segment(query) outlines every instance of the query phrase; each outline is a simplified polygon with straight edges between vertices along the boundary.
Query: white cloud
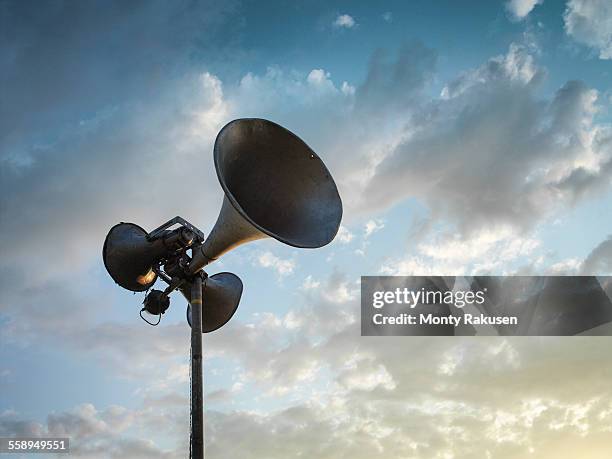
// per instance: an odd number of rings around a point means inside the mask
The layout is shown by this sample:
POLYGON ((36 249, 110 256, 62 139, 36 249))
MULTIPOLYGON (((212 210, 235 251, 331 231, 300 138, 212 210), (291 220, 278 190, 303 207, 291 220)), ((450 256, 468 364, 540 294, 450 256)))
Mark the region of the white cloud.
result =
POLYGON ((535 257, 535 253, 541 244, 539 240, 533 237, 520 235, 509 227, 502 227, 495 229, 485 229, 466 237, 450 232, 443 232, 438 235, 432 235, 425 241, 418 244, 414 251, 403 257, 387 260, 380 269, 383 274, 404 275, 454 275, 477 274, 509 274, 504 270, 510 270, 513 262, 529 263, 530 257, 535 257))
POLYGON ((364 237, 367 238, 376 232, 377 232, 383 229, 385 225, 383 221, 379 219, 371 219, 366 222, 364 229, 364 237))
MULTIPOLYGON (((355 341, 359 323, 343 320, 342 313, 358 314, 359 304, 356 296, 344 303, 328 303, 322 288, 310 303, 323 301, 317 314, 283 321, 299 339, 288 341, 279 334, 278 321, 266 314, 250 329, 231 322, 222 334, 207 336, 206 354, 238 358, 243 376, 223 394, 208 394, 210 403, 218 399, 231 400, 250 389, 249 384, 260 384, 259 392, 275 398, 274 409, 258 401, 258 410, 206 411, 207 453, 210 457, 282 458, 297 450, 311 457, 353 457, 357 459, 376 457, 442 457, 450 450, 457 459, 466 459, 490 450, 492 457, 503 459, 528 456, 529 451, 544 459, 577 457, 573 453, 587 449, 595 459, 605 459, 610 438, 609 424, 612 407, 606 371, 612 362, 606 348, 591 338, 507 340, 494 337, 478 339, 411 338, 408 346, 397 345, 402 338, 381 337, 355 341), (575 367, 581 367, 580 391, 575 391, 575 367), (283 397, 291 400, 285 408, 275 408, 283 397), (570 452, 559 456, 559 444, 570 452), (323 336, 316 341, 308 339, 314 335, 323 336)), ((151 401, 138 410, 115 407, 100 409, 88 404, 49 416, 47 423, 21 419, 13 413, 0 414, 0 435, 28 432, 44 435, 51 431, 72 436, 75 457, 145 457, 173 459, 184 456, 188 422, 188 400, 174 397, 169 411, 165 400, 151 401), (149 440, 159 441, 160 435, 169 435, 176 450, 162 448, 149 440), (161 434, 157 426, 167 426, 161 434)), ((346 283, 347 279, 338 273, 328 282, 330 291, 346 283)), ((177 367, 176 376, 184 371, 177 367)))
POLYGON ((594 248, 584 261, 581 268, 582 274, 591 275, 612 275, 612 234, 607 239, 603 241, 594 248))
POLYGON ((530 46, 512 44, 506 55, 493 58, 475 70, 464 74, 447 85, 442 98, 421 113, 423 120, 407 132, 391 153, 387 153, 377 165, 363 192, 363 199, 368 201, 367 209, 380 209, 386 203, 390 205, 411 197, 424 201, 436 221, 449 220, 458 224, 458 231, 463 234, 486 227, 509 225, 522 230, 530 229, 539 221, 582 199, 607 188, 612 171, 612 156, 607 146, 612 138, 612 129, 609 125, 597 122, 595 117, 600 103, 599 94, 580 81, 569 81, 561 87, 551 99, 543 100, 535 91, 545 71, 537 66, 530 46))
POLYGON ((295 268, 296 264, 294 260, 282 259, 276 256, 272 253, 268 251, 262 253, 256 257, 256 262, 259 266, 272 269, 276 271, 279 276, 286 276, 292 274, 295 268))
POLYGON ((330 78, 331 77, 330 73, 322 69, 313 69, 308 75, 306 79, 307 83, 319 91, 333 93, 337 91, 337 90, 330 78))
POLYGON ((339 14, 333 23, 333 26, 337 28, 345 28, 349 29, 354 27, 357 25, 353 17, 347 14, 341 14, 340 16, 339 14))
POLYGON ((109 459, 119 457, 142 458, 177 459, 188 454, 184 439, 188 437, 188 418, 186 409, 160 409, 159 404, 154 410, 152 406, 144 406, 139 409, 131 410, 121 406, 112 405, 101 411, 90 403, 84 403, 69 410, 50 413, 44 423, 20 418, 18 414, 0 414, 0 432, 3 436, 24 435, 60 437, 70 437, 70 457, 109 459), (178 446, 177 449, 165 449, 150 438, 162 441, 169 439, 178 446), (166 427, 161 433, 157 427, 162 424, 166 427))
POLYGON ((339 382, 349 390, 370 391, 380 387, 386 390, 394 390, 397 386, 391 375, 387 370, 384 365, 380 364, 376 365, 368 362, 367 368, 363 369, 361 363, 354 369, 343 373, 339 378, 339 382))
POLYGON ((272 119, 281 117, 288 120, 293 116, 299 117, 302 125, 308 125, 318 117, 320 111, 332 116, 339 112, 343 112, 351 102, 355 90, 348 82, 344 82, 338 87, 334 84, 331 74, 324 69, 312 69, 307 75, 293 71, 286 71, 278 67, 270 66, 263 75, 248 73, 242 77, 238 86, 229 95, 229 103, 234 109, 234 116, 255 112, 260 113, 272 119))
MULTIPOLYGON (((398 340, 385 338, 354 341, 353 334, 357 329, 349 328, 332 335, 327 342, 311 347, 335 375, 325 392, 312 394, 285 409, 257 413, 242 411, 227 413, 211 413, 208 420, 216 435, 208 450, 213 455, 222 453, 252 459, 263 457, 279 458, 287 455, 286 445, 312 457, 415 457, 419 458, 452 457, 463 459, 482 456, 508 459, 532 455, 546 459, 558 458, 569 459, 585 449, 596 459, 607 458, 607 443, 610 439, 609 420, 612 404, 603 367, 609 368, 610 358, 598 343, 579 338, 571 343, 559 338, 512 341, 485 337, 481 340, 435 339, 410 339, 410 346, 398 346, 398 340), (582 369, 580 391, 574 391, 576 361, 582 369), (232 439, 238 434, 243 439, 239 447, 232 439), (258 453, 251 453, 253 443, 258 445, 258 453)), ((301 353, 309 351, 301 347, 292 351, 301 353)), ((305 361, 304 371, 311 367, 305 361)))
POLYGON ((283 324, 287 329, 291 330, 298 329, 304 325, 304 323, 301 316, 297 314, 294 310, 290 310, 283 319, 283 324))
POLYGON ((370 219, 365 223, 363 237, 360 247, 354 250, 355 254, 362 257, 366 255, 366 251, 370 244, 369 237, 373 234, 383 229, 385 225, 383 220, 379 219, 370 219))
POLYGON ((423 243, 418 246, 419 253, 436 260, 449 260, 459 263, 468 263, 490 255, 495 252, 495 258, 499 260, 504 264, 513 259, 526 256, 533 252, 540 244, 538 240, 515 235, 510 228, 506 227, 496 230, 486 229, 468 239, 463 239, 456 235, 445 236, 442 241, 431 243, 423 243))
POLYGON ((328 83, 329 81, 330 74, 322 69, 313 69, 307 77, 307 81, 312 84, 317 85, 328 83))
POLYGON ((356 298, 359 289, 351 282, 342 275, 336 273, 333 274, 323 290, 323 297, 333 303, 346 303, 356 298))
POLYGON ((513 43, 509 47, 507 54, 491 58, 487 64, 473 70, 464 73, 456 79, 445 85, 441 92, 441 98, 444 100, 459 96, 473 87, 489 83, 503 82, 507 81, 518 86, 524 86, 532 82, 535 77, 541 75, 542 71, 536 64, 533 54, 530 51, 530 47, 513 43))
POLYGON ((608 0, 569 0, 564 15, 565 30, 567 34, 573 38, 578 42, 593 48, 598 51, 600 59, 612 59, 612 3, 608 0))
POLYGON ((347 244, 351 242, 354 238, 354 234, 349 231, 347 227, 341 225, 337 234, 336 238, 339 242, 343 244, 347 244))
POLYGON ((349 82, 344 81, 341 86, 341 92, 346 95, 349 96, 351 96, 355 94, 355 87, 348 83, 349 82))
POLYGON ((543 3, 543 0, 508 0, 505 5, 508 12, 512 15, 513 19, 517 20, 521 20, 527 17, 531 11, 535 8, 536 5, 543 3))
POLYGON ((304 290, 309 290, 316 289, 320 286, 321 282, 314 279, 313 279, 312 275, 308 275, 305 279, 301 287, 304 290))
POLYGON ((548 268, 547 272, 553 275, 574 275, 578 274, 578 272, 582 265, 582 260, 575 258, 568 258, 553 264, 548 268))
POLYGON ((142 190, 154 190, 162 176, 169 183, 183 183, 191 180, 210 185, 201 185, 200 216, 213 220, 219 188, 214 179, 211 155, 203 155, 203 169, 178 167, 176 161, 190 161, 212 148, 214 137, 229 115, 220 80, 212 74, 204 73, 184 78, 178 88, 160 88, 156 101, 143 101, 97 122, 90 132, 75 131, 59 138, 44 154, 38 153, 31 165, 9 173, 1 185, 12 187, 11 193, 4 193, 3 211, 21 217, 1 219, 3 237, 0 246, 5 263, 15 260, 28 265, 32 256, 55 260, 51 270, 47 264, 40 264, 36 277, 39 282, 74 272, 75 268, 99 259, 99 245, 112 225, 120 221, 136 221, 149 231, 172 215, 188 215, 194 210, 181 203, 179 187, 169 186, 165 193, 157 198, 155 206, 150 206, 150 194, 142 190), (16 241, 37 230, 42 225, 46 226, 44 237, 34 237, 25 251, 16 241), (83 220, 81 230, 75 235, 66 230, 66 224, 74 219, 77 213, 83 220), (82 171, 95 169, 101 181, 87 179, 82 171), (23 202, 28 202, 28 210, 24 211, 23 202), (56 167, 57 161, 62 163, 61 170, 56 167), (106 186, 112 177, 112 187, 106 186), (23 228, 16 223, 22 220, 23 228), (56 181, 63 186, 53 186, 56 181))

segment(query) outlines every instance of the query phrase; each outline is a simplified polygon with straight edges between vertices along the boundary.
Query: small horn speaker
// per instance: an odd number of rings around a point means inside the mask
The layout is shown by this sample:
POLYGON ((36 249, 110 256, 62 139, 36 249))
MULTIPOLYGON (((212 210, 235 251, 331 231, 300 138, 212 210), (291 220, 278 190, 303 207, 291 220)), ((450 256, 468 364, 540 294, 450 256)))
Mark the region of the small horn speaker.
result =
MULTIPOLYGON (((229 272, 222 272, 206 278, 203 285, 202 326, 204 333, 212 332, 221 327, 229 321, 236 311, 242 294, 243 285, 239 277, 229 272)), ((190 287, 181 288, 181 291, 188 301, 191 301, 190 287)), ((187 306, 187 321, 191 327, 191 305, 187 306)))
POLYGON ((136 292, 146 291, 155 283, 157 276, 153 269, 154 264, 167 252, 162 240, 157 240, 152 242, 147 239, 147 232, 138 225, 131 223, 120 223, 111 228, 105 240, 103 248, 103 258, 106 269, 115 282, 124 288, 136 292))
POLYGON ((225 195, 217 222, 203 245, 194 253, 190 268, 192 274, 218 258, 224 253, 245 242, 267 237, 271 237, 289 245, 302 248, 320 248, 332 241, 338 230, 342 215, 342 204, 335 182, 321 159, 309 146, 293 133, 277 124, 263 119, 237 119, 227 124, 217 136, 214 148, 214 161, 217 175, 225 195))

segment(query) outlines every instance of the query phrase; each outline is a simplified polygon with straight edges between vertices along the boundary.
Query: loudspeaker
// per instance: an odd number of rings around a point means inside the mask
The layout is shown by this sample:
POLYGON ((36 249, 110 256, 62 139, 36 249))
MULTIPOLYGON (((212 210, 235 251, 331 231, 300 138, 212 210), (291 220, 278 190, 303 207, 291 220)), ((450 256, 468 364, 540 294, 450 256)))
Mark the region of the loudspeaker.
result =
POLYGON ((124 288, 136 292, 146 291, 156 282, 157 275, 152 268, 168 251, 161 238, 150 242, 147 238, 147 232, 138 225, 131 223, 120 223, 111 228, 105 240, 103 248, 103 258, 105 267, 115 282, 124 288))
MULTIPOLYGON (((342 203, 335 183, 323 162, 311 148, 292 132, 268 120, 252 118, 235 120, 229 123, 219 132, 214 145, 214 162, 218 178, 225 195, 217 221, 206 239, 199 229, 177 216, 149 234, 141 227, 132 223, 121 223, 111 228, 104 242, 103 255, 105 267, 117 284, 134 292, 147 291, 157 280, 156 267, 163 265, 163 278, 169 285, 169 291, 178 287, 186 298, 191 301, 190 283, 194 274, 226 252, 241 244, 258 239, 271 237, 291 246, 302 248, 318 248, 330 243, 337 233, 342 216, 342 203), (181 225, 179 229, 169 230, 175 224, 181 225), (191 258, 185 253, 190 248, 191 258)), ((203 283, 203 332, 214 331, 228 322, 237 309, 243 287, 239 278, 233 274, 224 272, 206 278, 203 283)), ((154 291, 145 300, 145 311, 163 313, 168 306, 167 292, 154 291)), ((187 313, 190 320, 190 306, 187 313)))
POLYGON ((302 248, 319 248, 331 242, 337 233, 342 216, 342 203, 335 183, 324 163, 310 147, 292 132, 267 119, 236 119, 228 124, 218 133, 214 148, 214 161, 217 175, 225 195, 217 222, 203 245, 194 251, 189 270, 192 274, 237 246, 253 240, 270 237, 292 246, 302 248))
MULTIPOLYGON (((209 277, 204 280, 203 287, 202 322, 203 333, 206 333, 214 331, 221 327, 231 319, 237 309, 243 289, 243 285, 239 277, 229 272, 222 272, 209 277)), ((189 286, 180 289, 187 300, 191 302, 191 294, 189 286)), ((187 310, 187 321, 191 327, 191 307, 189 303, 187 310)))

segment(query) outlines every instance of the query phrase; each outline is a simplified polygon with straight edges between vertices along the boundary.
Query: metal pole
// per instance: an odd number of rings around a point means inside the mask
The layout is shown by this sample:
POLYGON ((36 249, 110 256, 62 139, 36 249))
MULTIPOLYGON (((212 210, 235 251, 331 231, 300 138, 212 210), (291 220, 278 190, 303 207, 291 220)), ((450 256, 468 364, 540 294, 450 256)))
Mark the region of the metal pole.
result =
POLYGON ((202 361, 202 278, 199 272, 194 277, 191 288, 191 308, 192 320, 191 333, 192 373, 191 390, 192 396, 191 405, 192 427, 192 459, 204 459, 204 436, 203 413, 203 384, 202 361))

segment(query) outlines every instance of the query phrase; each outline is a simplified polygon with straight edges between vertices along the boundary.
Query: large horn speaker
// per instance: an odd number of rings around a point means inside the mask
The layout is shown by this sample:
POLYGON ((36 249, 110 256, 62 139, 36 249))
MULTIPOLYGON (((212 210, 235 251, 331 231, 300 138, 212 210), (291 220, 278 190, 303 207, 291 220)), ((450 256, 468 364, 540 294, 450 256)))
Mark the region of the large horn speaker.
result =
MULTIPOLYGON (((239 304, 243 289, 243 285, 239 277, 230 272, 222 272, 209 277, 204 280, 203 287, 202 330, 205 333, 214 331, 226 324, 235 313, 239 304)), ((191 303, 191 293, 190 288, 186 287, 180 289, 187 300, 191 303)), ((187 312, 187 321, 191 327, 191 307, 188 303, 187 312)))
POLYGON ((214 148, 214 161, 217 174, 225 195, 220 214, 214 227, 203 245, 195 251, 189 270, 193 273, 220 257, 224 253, 245 242, 267 237, 271 237, 289 245, 302 248, 319 248, 331 242, 337 233, 342 215, 342 203, 335 183, 324 163, 314 151, 292 132, 270 121, 262 119, 238 119, 227 124, 218 134, 214 148))
POLYGON ((115 282, 124 288, 136 292, 146 291, 155 283, 157 276, 152 268, 157 261, 167 253, 167 249, 161 239, 154 241, 149 241, 145 230, 136 224, 130 223, 119 223, 110 230, 105 240, 103 250, 103 258, 105 267, 115 282))

